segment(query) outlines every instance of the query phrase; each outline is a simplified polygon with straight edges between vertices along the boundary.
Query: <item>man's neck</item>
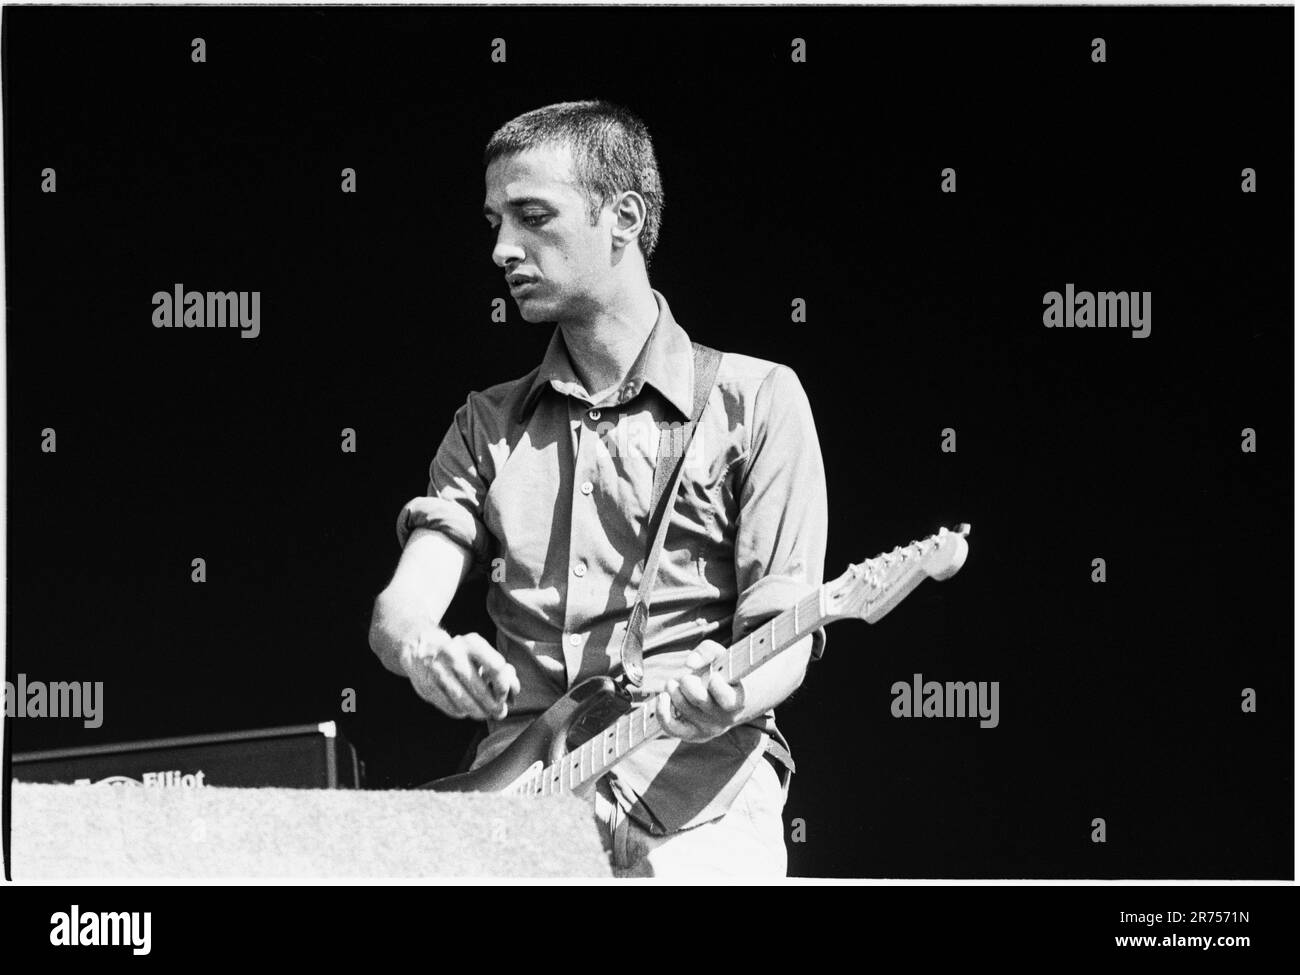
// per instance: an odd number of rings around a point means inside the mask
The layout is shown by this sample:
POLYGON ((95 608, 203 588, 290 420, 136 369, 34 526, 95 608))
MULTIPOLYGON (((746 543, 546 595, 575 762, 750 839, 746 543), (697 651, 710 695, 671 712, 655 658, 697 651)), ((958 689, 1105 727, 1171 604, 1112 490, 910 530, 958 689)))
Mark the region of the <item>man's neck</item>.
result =
POLYGON ((589 318, 559 322, 574 369, 588 393, 595 393, 619 384, 627 374, 657 321, 660 308, 647 281, 640 286, 601 308, 589 318))

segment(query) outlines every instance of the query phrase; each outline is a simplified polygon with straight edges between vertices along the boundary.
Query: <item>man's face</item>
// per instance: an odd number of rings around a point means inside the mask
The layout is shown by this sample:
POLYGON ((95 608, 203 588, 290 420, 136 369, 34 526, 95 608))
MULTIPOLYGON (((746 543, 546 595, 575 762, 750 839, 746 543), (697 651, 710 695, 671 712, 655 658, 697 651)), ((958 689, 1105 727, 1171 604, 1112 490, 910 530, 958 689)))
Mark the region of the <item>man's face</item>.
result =
POLYGON ((497 234, 492 259, 504 272, 523 319, 530 322, 548 322, 584 316, 601 306, 603 290, 610 276, 612 209, 604 208, 595 227, 588 218, 588 200, 574 183, 571 151, 564 146, 538 148, 494 160, 487 168, 484 215, 497 234))

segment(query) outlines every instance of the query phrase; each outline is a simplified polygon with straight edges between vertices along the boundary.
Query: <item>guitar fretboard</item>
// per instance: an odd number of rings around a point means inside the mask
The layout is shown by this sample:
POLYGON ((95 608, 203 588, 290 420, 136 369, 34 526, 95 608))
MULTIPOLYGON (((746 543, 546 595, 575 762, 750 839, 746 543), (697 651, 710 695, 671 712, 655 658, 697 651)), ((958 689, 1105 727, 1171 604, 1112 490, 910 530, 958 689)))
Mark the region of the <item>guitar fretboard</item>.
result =
MULTIPOLYGON (((656 711, 657 695, 637 703, 603 731, 527 780, 520 788, 522 793, 546 796, 573 792, 604 773, 643 744, 658 737, 662 730, 656 711)), ((830 620, 823 607, 822 586, 795 605, 754 630, 727 650, 712 668, 730 683, 742 679, 767 660, 793 645, 830 620)))

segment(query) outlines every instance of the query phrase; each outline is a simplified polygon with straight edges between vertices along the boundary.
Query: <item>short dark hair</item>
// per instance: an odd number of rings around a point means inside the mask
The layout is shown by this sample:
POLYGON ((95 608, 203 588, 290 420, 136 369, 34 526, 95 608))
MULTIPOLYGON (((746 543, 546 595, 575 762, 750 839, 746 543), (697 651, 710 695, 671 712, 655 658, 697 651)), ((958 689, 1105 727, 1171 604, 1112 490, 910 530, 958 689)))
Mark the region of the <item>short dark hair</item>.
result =
POLYGON ((647 126, 634 114, 621 106, 598 100, 554 103, 519 115, 498 129, 489 140, 484 153, 484 167, 497 158, 545 146, 567 145, 573 154, 576 183, 589 199, 589 218, 595 225, 600 209, 614 201, 616 195, 630 189, 640 194, 646 202, 646 217, 637 242, 648 266, 658 241, 665 199, 657 161, 647 126))

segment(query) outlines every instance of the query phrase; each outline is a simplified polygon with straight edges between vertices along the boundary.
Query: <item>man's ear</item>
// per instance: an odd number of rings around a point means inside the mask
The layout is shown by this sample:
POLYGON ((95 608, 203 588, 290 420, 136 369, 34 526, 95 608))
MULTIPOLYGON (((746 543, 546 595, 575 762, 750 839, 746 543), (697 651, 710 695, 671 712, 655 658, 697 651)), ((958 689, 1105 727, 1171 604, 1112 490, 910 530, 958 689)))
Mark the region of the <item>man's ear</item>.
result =
POLYGON ((613 203, 614 223, 611 231, 615 246, 621 248, 629 247, 637 240, 644 225, 647 211, 645 200, 639 193, 629 190, 621 194, 613 203))

